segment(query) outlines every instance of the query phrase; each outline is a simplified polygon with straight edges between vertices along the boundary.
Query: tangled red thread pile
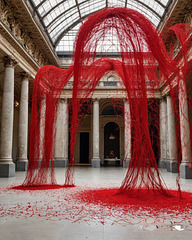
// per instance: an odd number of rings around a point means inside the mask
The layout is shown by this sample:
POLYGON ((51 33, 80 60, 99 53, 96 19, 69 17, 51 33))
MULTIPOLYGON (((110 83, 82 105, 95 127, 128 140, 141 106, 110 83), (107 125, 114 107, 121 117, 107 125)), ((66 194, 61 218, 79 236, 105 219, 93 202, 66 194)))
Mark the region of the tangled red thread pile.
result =
POLYGON ((7 219, 20 218, 29 219, 34 217, 54 221, 63 221, 68 220, 72 222, 84 222, 89 224, 92 222, 104 224, 117 224, 125 226, 132 224, 141 224, 145 227, 150 226, 154 224, 160 228, 166 228, 167 225, 170 231, 173 224, 182 224, 186 230, 192 230, 192 222, 191 218, 192 210, 192 193, 187 192, 183 192, 183 198, 178 197, 178 191, 174 190, 170 190, 170 192, 174 197, 167 200, 167 197, 163 195, 159 192, 151 193, 149 199, 149 192, 146 190, 142 190, 141 198, 135 197, 127 197, 126 194, 117 194, 118 188, 108 188, 97 186, 93 188, 93 186, 86 186, 80 187, 78 186, 74 188, 62 189, 56 189, 40 191, 37 191, 38 186, 34 192, 29 188, 25 188, 26 191, 20 191, 7 188, 0 188, 0 195, 4 197, 8 196, 4 204, 0 204, 0 216, 7 219))

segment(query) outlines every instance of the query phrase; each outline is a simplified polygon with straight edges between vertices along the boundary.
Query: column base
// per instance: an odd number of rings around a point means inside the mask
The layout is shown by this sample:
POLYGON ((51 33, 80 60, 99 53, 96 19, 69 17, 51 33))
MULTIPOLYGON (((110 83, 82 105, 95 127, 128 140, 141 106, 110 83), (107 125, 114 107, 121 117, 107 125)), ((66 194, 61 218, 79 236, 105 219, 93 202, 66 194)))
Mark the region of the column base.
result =
POLYGON ((189 169, 189 163, 181 163, 180 168, 180 177, 184 179, 192 179, 192 171, 190 167, 189 169))
POLYGON ((166 167, 168 172, 175 173, 179 172, 178 171, 178 164, 176 160, 175 161, 171 160, 167 160, 166 167))
POLYGON ((161 168, 166 169, 167 167, 167 160, 165 159, 160 159, 158 163, 158 167, 161 168))
POLYGON ((15 175, 15 164, 13 163, 4 163, 0 162, 0 177, 6 177, 4 178, 14 177, 15 175))
POLYGON ((92 167, 95 168, 100 168, 101 163, 100 159, 92 159, 92 167))
POLYGON ((15 163, 16 171, 27 171, 28 164, 28 160, 17 160, 15 163))
POLYGON ((59 159, 54 159, 54 167, 67 167, 68 165, 68 159, 61 159, 57 158, 59 159))
POLYGON ((131 159, 127 159, 123 160, 123 168, 128 168, 130 160, 131 159))

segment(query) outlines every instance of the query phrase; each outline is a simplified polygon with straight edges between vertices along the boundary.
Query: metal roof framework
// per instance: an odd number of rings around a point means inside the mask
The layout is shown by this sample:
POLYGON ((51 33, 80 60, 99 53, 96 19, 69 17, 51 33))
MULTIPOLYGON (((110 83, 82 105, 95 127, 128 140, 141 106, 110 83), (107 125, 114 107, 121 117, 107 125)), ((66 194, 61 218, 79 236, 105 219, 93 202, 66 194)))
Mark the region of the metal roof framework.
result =
POLYGON ((76 32, 85 18, 94 13, 108 7, 115 6, 119 6, 134 9, 145 15, 155 26, 157 28, 158 28, 170 6, 173 0, 28 0, 32 7, 34 12, 38 17, 53 46, 53 47, 57 48, 63 38, 69 33, 74 35, 70 41, 74 40, 76 32), (77 29, 74 32, 73 29, 77 29))

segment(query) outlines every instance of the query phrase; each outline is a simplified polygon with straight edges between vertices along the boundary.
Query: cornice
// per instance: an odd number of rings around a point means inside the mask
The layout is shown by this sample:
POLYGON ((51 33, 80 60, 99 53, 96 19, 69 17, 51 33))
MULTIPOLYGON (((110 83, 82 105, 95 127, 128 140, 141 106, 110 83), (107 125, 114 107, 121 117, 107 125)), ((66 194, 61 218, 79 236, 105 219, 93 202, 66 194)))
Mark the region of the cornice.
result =
POLYGON ((10 1, 12 0, 3 1, 5 0, 0 0, 1 4, 0 14, 1 22, 7 29, 17 40, 24 49, 37 61, 39 66, 47 64, 51 64, 57 66, 58 66, 58 59, 54 50, 40 25, 37 22, 35 17, 29 7, 26 1, 22 0, 18 0, 10 1))
POLYGON ((20 55, 36 72, 40 67, 40 66, 35 60, 21 45, 17 40, 10 32, 7 28, 2 22, 0 19, 0 41, 1 49, 8 55, 12 55, 19 61, 20 55))

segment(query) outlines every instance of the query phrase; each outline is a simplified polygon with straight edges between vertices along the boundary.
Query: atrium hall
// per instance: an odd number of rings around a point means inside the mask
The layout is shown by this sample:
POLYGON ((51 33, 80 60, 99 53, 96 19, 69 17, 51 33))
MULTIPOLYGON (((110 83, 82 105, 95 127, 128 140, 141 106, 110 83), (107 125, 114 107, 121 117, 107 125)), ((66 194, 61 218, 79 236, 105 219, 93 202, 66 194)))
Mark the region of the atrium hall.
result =
MULTIPOLYGON (((186 0, 49 0, 0 0, 0 113, 1 117, 0 124, 0 186, 20 183, 24 180, 28 165, 30 140, 30 125, 32 117, 32 110, 33 88, 36 74, 40 68, 46 65, 52 65, 61 69, 68 69, 73 62, 74 44, 79 29, 89 16, 103 9, 113 7, 121 7, 135 10, 144 15, 154 26, 161 37, 169 54, 182 65, 184 60, 181 58, 179 40, 169 37, 169 28, 179 23, 185 23, 192 27, 192 0, 186 0)), ((121 78, 116 71, 111 70, 99 80, 89 101, 89 107, 85 119, 78 127, 75 139, 74 154, 75 168, 77 168, 76 181, 93 184, 120 184, 131 159, 131 131, 129 115, 129 103, 127 99, 126 90, 121 78)), ((146 80, 147 89, 148 107, 150 113, 150 106, 155 106, 156 111, 150 115, 149 120, 150 137, 155 158, 159 169, 172 188, 178 172, 178 150, 175 136, 181 136, 179 144, 180 154, 180 176, 185 189, 190 189, 192 185, 192 172, 190 167, 192 163, 190 134, 188 124, 192 126, 192 114, 191 105, 187 106, 187 112, 184 118, 179 120, 181 124, 179 130, 175 127, 178 120, 174 116, 171 100, 170 89, 163 83, 156 87, 153 94, 149 92, 154 82, 146 80), (182 140, 184 135, 188 140, 182 140), (153 119, 157 119, 155 125, 153 119)), ((51 222, 45 223, 39 220, 31 220, 27 224, 24 218, 18 221, 13 220, 15 230, 8 234, 12 219, 8 217, 9 225, 4 220, 1 223, 3 240, 20 239, 105 239, 111 240, 116 239, 150 239, 146 232, 142 236, 142 231, 135 237, 136 227, 120 228, 114 226, 115 230, 111 227, 103 232, 102 226, 91 223, 89 227, 85 224, 74 225, 77 230, 73 231, 73 226, 68 221, 62 231, 62 226, 53 221, 54 231, 51 222), (18 229, 26 223, 24 234, 22 238, 18 229), (68 228, 70 232, 74 231, 74 235, 64 235, 68 228), (52 234, 46 234, 46 228, 52 229, 52 234), (26 235, 27 231, 32 235, 34 230, 34 238, 26 235), (38 229, 38 224, 42 225, 42 232, 38 229), (125 238, 129 231, 131 238, 125 238), (60 230, 63 238, 58 234, 60 230), (78 231, 82 234, 78 237, 78 231)), ((62 182, 64 178, 64 173, 68 167, 70 155, 71 121, 71 110, 73 91, 73 78, 72 76, 62 90, 58 106, 57 119, 54 131, 53 163, 57 178, 62 182)), ((102 43, 98 45, 96 59, 104 58, 121 61, 120 43, 112 28, 106 35, 102 43)), ((192 87, 192 46, 190 42, 187 52, 187 90, 192 87)), ((167 234, 158 231, 157 239, 190 239, 190 233, 185 232, 185 236, 174 234, 170 236, 166 228, 167 234)), ((177 84, 174 88, 178 99, 180 95, 177 84)), ((190 91, 186 91, 187 97, 192 98, 190 91)), ((40 131, 41 133, 44 126, 42 122, 40 131)), ((158 68, 155 76, 159 77, 158 68)), ((3 201, 5 205, 6 193, 3 201)))
MULTIPOLYGON (((52 65, 65 69, 69 67, 72 62, 73 46, 77 32, 86 17, 101 9, 113 6, 127 7, 138 11, 143 14, 154 24, 162 38, 167 41, 166 35, 169 27, 177 23, 187 23, 191 25, 191 1, 171 1, 166 0, 160 1, 146 1, 142 3, 138 1, 45 1, 24 1, 18 0, 16 1, 1 1, 1 43, 0 47, 1 89, 0 104, 1 122, 1 141, 0 176, 5 177, 14 176, 16 171, 26 171, 28 162, 30 133, 29 128, 31 119, 32 97, 33 86, 36 73, 43 65, 52 65), (6 81, 8 85, 7 90, 6 81)), ((120 78, 116 72, 111 71, 101 78, 92 96, 90 110, 85 120, 79 128, 76 137, 76 142, 74 151, 75 164, 97 167, 104 166, 126 166, 129 160, 129 149, 125 143, 130 139, 129 130, 126 131, 129 122, 125 118, 123 109, 127 109, 125 89, 120 78), (122 109, 115 109, 114 98, 119 101, 122 109), (95 164, 94 158, 99 159, 95 164)), ((154 96, 159 107, 157 114, 159 119, 159 135, 154 142, 153 147, 157 162, 162 167, 171 172, 176 171, 176 157, 167 149, 177 150, 173 134, 168 134, 174 132, 174 119, 166 113, 171 111, 169 90, 162 86, 155 90, 154 96), (172 123, 166 126, 169 116, 172 123)), ((72 97, 73 79, 70 79, 62 91, 60 99, 54 153, 54 161, 55 167, 66 167, 68 163, 70 130, 69 123, 69 103, 72 97)), ((112 32, 107 35, 102 47, 98 48, 98 59, 102 53, 105 58, 120 59, 120 48, 118 40, 112 32)), ((178 42, 174 42, 174 58, 179 50, 178 42)), ((188 169, 182 172, 184 178, 189 174, 188 169)), ((189 52, 188 63, 192 60, 189 52)), ((150 102, 150 93, 147 94, 150 102)), ((148 82, 148 87, 153 83, 148 82)))

